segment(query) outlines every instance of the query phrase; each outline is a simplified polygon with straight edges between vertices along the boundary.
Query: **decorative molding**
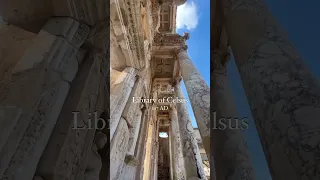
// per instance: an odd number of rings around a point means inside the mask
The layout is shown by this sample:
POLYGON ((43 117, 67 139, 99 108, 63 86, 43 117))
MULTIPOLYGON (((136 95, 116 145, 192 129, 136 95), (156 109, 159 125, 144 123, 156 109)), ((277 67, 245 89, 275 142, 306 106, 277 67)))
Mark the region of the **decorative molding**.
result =
POLYGON ((138 6, 134 0, 126 0, 124 1, 125 9, 128 11, 125 11, 125 15, 128 23, 127 27, 129 40, 129 44, 132 51, 136 56, 139 63, 139 69, 143 68, 145 66, 145 62, 144 43, 143 36, 141 33, 143 32, 142 27, 141 15, 140 4, 138 6))
POLYGON ((184 35, 182 36, 178 34, 173 34, 169 33, 165 34, 161 33, 159 33, 155 35, 154 40, 154 45, 159 46, 185 46, 186 44, 186 39, 187 41, 190 37, 189 33, 184 33, 184 35))

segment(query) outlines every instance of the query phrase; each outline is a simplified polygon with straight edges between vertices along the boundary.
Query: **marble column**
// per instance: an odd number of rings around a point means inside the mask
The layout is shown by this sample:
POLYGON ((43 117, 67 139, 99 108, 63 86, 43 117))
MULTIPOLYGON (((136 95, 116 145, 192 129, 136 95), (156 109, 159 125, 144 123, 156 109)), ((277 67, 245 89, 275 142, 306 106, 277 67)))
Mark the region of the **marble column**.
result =
MULTIPOLYGON (((183 152, 183 156, 186 174, 186 179, 194 180, 199 179, 206 179, 205 173, 204 172, 201 158, 198 146, 197 142, 194 136, 193 129, 186 104, 184 103, 177 103, 176 105, 177 107, 178 121, 181 140, 183 152)), ((177 82, 177 83, 174 89, 175 89, 176 96, 180 99, 185 99, 182 92, 180 82, 177 82)))
POLYGON ((185 166, 184 164, 182 150, 180 133, 179 131, 178 118, 177 111, 175 107, 172 107, 171 112, 171 131, 173 146, 173 167, 174 171, 173 176, 173 180, 182 180, 186 179, 186 174, 184 167, 185 166))
POLYGON ((172 137, 171 127, 169 127, 168 135, 169 143, 169 150, 170 166, 170 179, 173 180, 174 168, 173 154, 172 147, 173 149, 172 139, 171 141, 172 137))
POLYGON ((286 34, 268 11, 262 0, 222 0, 222 4, 224 9, 224 18, 229 39, 242 81, 257 128, 264 151, 273 179, 277 180, 288 179, 292 180, 309 179, 320 179, 320 163, 319 159, 320 149, 319 138, 320 140, 320 121, 318 120, 320 115, 320 91, 319 84, 305 66, 298 52, 289 41, 286 34))
POLYGON ((199 129, 203 142, 204 147, 206 151, 206 153, 210 158, 210 90, 208 86, 192 62, 187 53, 186 47, 179 50, 178 54, 177 54, 183 79, 184 81, 191 104, 199 129))
POLYGON ((227 47, 218 49, 211 53, 212 58, 211 67, 211 108, 211 151, 213 158, 211 158, 211 165, 213 172, 218 180, 222 179, 226 180, 241 179, 253 180, 255 178, 252 166, 250 161, 247 143, 242 131, 248 128, 244 123, 248 123, 246 118, 238 117, 233 99, 231 90, 228 84, 227 67, 227 62, 229 58, 229 52, 227 47), (228 126, 224 126, 221 122, 225 123, 229 122, 228 126))
MULTIPOLYGON (((149 118, 150 116, 150 119, 148 123, 147 132, 146 150, 146 154, 144 160, 144 167, 145 169, 143 171, 143 180, 148 180, 150 179, 151 169, 152 153, 153 146, 152 146, 154 130, 154 120, 153 115, 155 112, 155 110, 150 110, 151 112, 149 118)), ((152 106, 151 107, 152 109, 152 106)))

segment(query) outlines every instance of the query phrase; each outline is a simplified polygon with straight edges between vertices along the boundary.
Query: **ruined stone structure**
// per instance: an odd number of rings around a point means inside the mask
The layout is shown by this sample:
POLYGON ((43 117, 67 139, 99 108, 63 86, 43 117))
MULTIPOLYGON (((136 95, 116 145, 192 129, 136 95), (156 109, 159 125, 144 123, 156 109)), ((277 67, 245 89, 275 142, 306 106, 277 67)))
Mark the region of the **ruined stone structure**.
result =
POLYGON ((209 88, 204 81, 188 56, 187 51, 187 41, 189 37, 188 32, 183 35, 176 34, 175 26, 177 6, 184 4, 185 0, 160 1, 156 0, 143 0, 139 1, 112 1, 110 11, 110 88, 110 180, 122 179, 127 180, 133 179, 138 180, 167 180, 171 179, 182 180, 209 179, 210 169, 207 157, 210 148, 209 139, 209 88), (186 100, 190 101, 199 126, 199 131, 194 132, 187 109, 186 100), (186 86, 189 98, 184 96, 181 90, 182 78, 186 86), (164 101, 159 102, 162 98, 164 101))
POLYGON ((272 176, 276 180, 320 179, 319 162, 320 121, 315 121, 320 115, 320 86, 304 66, 299 55, 287 39, 286 35, 272 17, 261 0, 212 0, 211 52, 212 62, 212 93, 210 97, 209 88, 189 58, 187 42, 189 34, 180 35, 175 33, 176 7, 183 4, 185 0, 93 0, 24 0, 0 0, 0 180, 154 180, 158 179, 189 180, 209 180, 208 156, 211 161, 211 179, 223 180, 255 179, 246 143, 241 131, 210 129, 210 98, 212 102, 211 111, 216 113, 217 118, 237 116, 228 84, 226 67, 232 49, 239 70, 272 176), (198 126, 196 130, 192 127, 185 100, 190 101, 198 126), (184 97, 180 83, 184 83, 189 97, 184 97), (110 17, 107 11, 110 5, 110 17))

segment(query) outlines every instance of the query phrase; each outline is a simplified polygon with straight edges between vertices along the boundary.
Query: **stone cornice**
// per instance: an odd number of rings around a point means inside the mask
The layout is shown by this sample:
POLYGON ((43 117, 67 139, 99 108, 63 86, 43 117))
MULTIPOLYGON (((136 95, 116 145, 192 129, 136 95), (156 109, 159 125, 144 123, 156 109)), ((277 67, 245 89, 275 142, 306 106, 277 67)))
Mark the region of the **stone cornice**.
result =
POLYGON ((121 11, 125 13, 121 16, 125 16, 126 19, 128 24, 127 25, 127 30, 129 42, 129 45, 132 52, 135 57, 135 64, 132 65, 141 70, 145 65, 145 64, 144 42, 142 32, 143 32, 142 27, 140 4, 138 6, 137 3, 133 0, 125 0, 124 6, 125 6, 126 11, 121 11))
POLYGON ((175 46, 173 47, 181 46, 181 47, 186 45, 186 40, 189 39, 189 35, 190 34, 186 33, 182 36, 178 34, 164 33, 159 33, 155 35, 154 40, 154 46, 175 46))

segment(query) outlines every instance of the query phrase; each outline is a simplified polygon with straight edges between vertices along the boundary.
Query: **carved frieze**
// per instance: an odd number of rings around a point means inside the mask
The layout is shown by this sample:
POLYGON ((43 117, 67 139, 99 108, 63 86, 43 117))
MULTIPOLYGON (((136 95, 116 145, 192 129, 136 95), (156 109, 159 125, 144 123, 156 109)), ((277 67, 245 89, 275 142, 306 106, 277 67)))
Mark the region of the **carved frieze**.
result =
POLYGON ((172 58, 164 58, 153 56, 155 57, 152 57, 153 66, 153 70, 155 77, 162 78, 168 78, 172 77, 173 73, 174 65, 173 67, 174 59, 172 58))
POLYGON ((155 35, 154 40, 154 45, 159 46, 181 46, 186 45, 186 40, 189 39, 189 35, 190 34, 186 33, 182 36, 178 34, 169 34, 159 33, 155 35))
POLYGON ((138 64, 134 66, 139 69, 144 67, 145 65, 144 41, 143 36, 143 34, 142 23, 140 5, 135 4, 138 2, 131 0, 123 0, 116 4, 121 12, 118 12, 123 20, 122 25, 126 30, 126 36, 128 39, 129 46, 133 54, 136 63, 138 64))

